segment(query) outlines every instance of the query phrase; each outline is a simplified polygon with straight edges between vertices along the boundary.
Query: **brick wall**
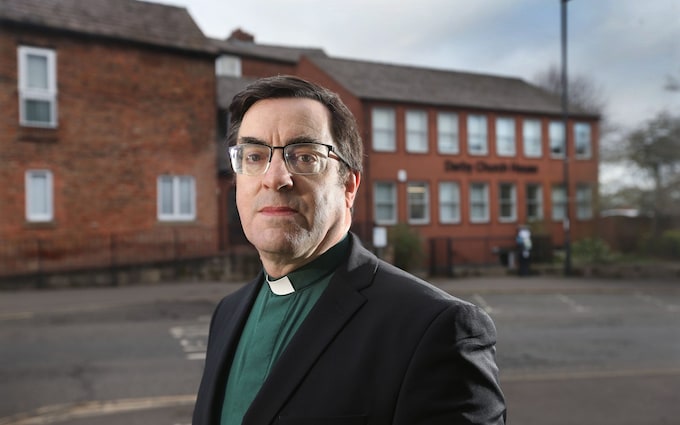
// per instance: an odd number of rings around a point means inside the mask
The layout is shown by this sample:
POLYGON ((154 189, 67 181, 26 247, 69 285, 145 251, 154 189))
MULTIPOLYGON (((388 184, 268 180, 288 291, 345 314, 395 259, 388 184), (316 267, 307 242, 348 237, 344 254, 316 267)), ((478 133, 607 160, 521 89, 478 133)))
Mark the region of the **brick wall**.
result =
POLYGON ((3 107, 0 125, 0 239, 65 237, 75 234, 105 234, 143 230, 178 224, 159 222, 157 216, 157 179, 160 174, 192 175, 196 184, 196 220, 182 225, 217 229, 215 142, 215 83, 213 58, 144 47, 104 40, 53 33, 40 33, 5 27, 0 32, 0 101, 3 107), (55 130, 19 127, 17 80, 17 47, 21 45, 52 48, 57 54, 58 126, 55 130), (27 223, 25 216, 24 176, 27 169, 50 169, 54 180, 54 220, 49 223, 27 223))

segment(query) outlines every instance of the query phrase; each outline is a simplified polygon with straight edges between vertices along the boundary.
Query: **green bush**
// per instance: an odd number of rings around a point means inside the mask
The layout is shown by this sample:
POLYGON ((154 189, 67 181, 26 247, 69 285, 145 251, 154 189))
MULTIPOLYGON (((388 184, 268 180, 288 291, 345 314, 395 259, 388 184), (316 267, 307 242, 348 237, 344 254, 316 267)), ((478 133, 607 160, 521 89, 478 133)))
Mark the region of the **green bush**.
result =
POLYGON ((411 271, 415 268, 421 266, 424 256, 423 243, 420 235, 417 231, 406 224, 402 223, 389 229, 388 236, 388 241, 393 253, 393 264, 398 267, 404 270, 411 271))
POLYGON ((672 259, 680 259, 680 229, 665 230, 659 237, 655 238, 648 233, 640 238, 639 246, 641 253, 651 256, 656 257, 672 259))
POLYGON ((615 257, 607 243, 598 238, 586 238, 573 243, 572 248, 572 254, 575 261, 585 264, 605 264, 614 261, 615 257))

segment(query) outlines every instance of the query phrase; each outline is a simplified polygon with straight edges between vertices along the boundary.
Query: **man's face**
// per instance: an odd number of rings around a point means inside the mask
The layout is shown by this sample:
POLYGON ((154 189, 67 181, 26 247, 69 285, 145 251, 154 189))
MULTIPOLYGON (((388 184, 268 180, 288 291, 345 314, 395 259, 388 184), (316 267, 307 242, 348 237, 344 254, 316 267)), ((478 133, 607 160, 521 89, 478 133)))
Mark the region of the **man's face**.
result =
MULTIPOLYGON (((329 157, 327 167, 322 173, 313 175, 294 175, 287 170, 281 149, 274 151, 270 166, 265 174, 255 176, 237 175, 236 186, 236 200, 243 228, 248 239, 258 250, 265 266, 276 263, 278 272, 268 269, 269 273, 284 274, 310 261, 338 242, 347 232, 351 223, 351 208, 359 183, 359 173, 351 173, 346 181, 341 181, 337 170, 342 164, 337 160, 329 157)), ((322 103, 310 99, 284 98, 257 101, 244 115, 238 134, 238 143, 248 140, 275 146, 282 146, 303 140, 316 142, 335 146, 330 131, 330 113, 322 103)))

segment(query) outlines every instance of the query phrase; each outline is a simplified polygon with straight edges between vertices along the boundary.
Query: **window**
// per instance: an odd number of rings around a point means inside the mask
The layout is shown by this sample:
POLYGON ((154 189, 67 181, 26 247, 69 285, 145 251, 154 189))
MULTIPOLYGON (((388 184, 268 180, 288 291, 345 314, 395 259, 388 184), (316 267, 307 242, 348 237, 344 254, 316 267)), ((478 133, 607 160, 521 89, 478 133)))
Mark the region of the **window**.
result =
POLYGON ((163 175, 158 178, 158 218, 162 221, 186 221, 195 219, 196 213, 196 199, 194 178, 190 176, 177 176, 163 175))
POLYGON ((469 115, 467 120, 468 142, 468 153, 475 155, 483 155, 487 154, 488 150, 487 127, 487 120, 485 116, 479 115, 469 115))
POLYGON ((576 189, 576 215, 577 219, 584 220, 588 220, 593 218, 592 191, 590 185, 578 185, 576 189))
POLYGON ((587 159, 591 157, 592 152, 591 147, 592 144, 591 139, 591 126, 586 123, 576 123, 574 128, 575 136, 575 153, 577 158, 587 159))
POLYGON ((458 223, 461 221, 460 214, 460 192, 458 183, 454 182, 441 182, 439 185, 439 212, 440 222, 445 224, 454 223, 458 223))
POLYGON ((447 154, 455 154, 459 153, 458 124, 458 117, 456 113, 440 112, 437 115, 437 125, 438 149, 440 153, 447 154))
POLYGON ((26 219, 30 222, 48 222, 53 220, 53 192, 52 173, 47 170, 28 170, 25 175, 26 219))
POLYGON ((499 186, 499 220, 503 222, 510 222, 515 221, 517 217, 516 209, 516 187, 514 184, 506 183, 501 183, 499 186))
POLYGON ((525 120, 523 123, 523 139, 524 155, 527 157, 542 157, 542 151, 541 124, 539 120, 525 120))
POLYGON ((515 144, 515 121, 511 118, 498 118, 496 121, 496 147, 497 155, 502 156, 515 156, 516 152, 515 144))
POLYGON ((424 224, 429 223, 430 219, 429 218, 430 214, 429 209, 429 187, 427 183, 417 182, 409 182, 407 186, 408 204, 408 222, 412 224, 424 224))
POLYGON ((551 156, 556 157, 564 157, 565 151, 564 126, 562 122, 558 121, 552 121, 549 126, 549 130, 550 146, 551 156))
POLYGON ((395 133, 395 114, 393 109, 389 108, 373 108, 372 113, 372 123, 373 145, 374 150, 379 151, 393 152, 396 150, 395 133))
POLYGON ((239 57, 228 55, 222 55, 217 58, 215 64, 216 76, 241 77, 242 75, 241 59, 239 57))
POLYGON ((386 182, 377 182, 375 185, 374 209, 375 217, 375 222, 378 224, 393 224, 397 223, 397 201, 396 186, 394 183, 386 182))
POLYGON ((23 46, 18 48, 18 64, 19 76, 18 81, 20 121, 21 125, 53 128, 57 126, 57 111, 56 98, 57 94, 56 75, 56 54, 54 50, 23 46))
POLYGON ((420 153, 424 153, 428 152, 428 142, 427 113, 424 111, 417 111, 414 110, 406 112, 406 150, 409 152, 420 153))
POLYGON ((561 221, 566 218, 567 204, 567 199, 566 194, 565 187, 561 185, 557 185, 552 187, 552 219, 556 221, 561 221))
POLYGON ((540 184, 530 184, 532 183, 526 185, 526 208, 527 220, 539 220, 543 218, 543 200, 541 186, 540 184))
POLYGON ((488 184, 484 183, 470 183, 470 221, 473 223, 489 222, 489 205, 488 184))

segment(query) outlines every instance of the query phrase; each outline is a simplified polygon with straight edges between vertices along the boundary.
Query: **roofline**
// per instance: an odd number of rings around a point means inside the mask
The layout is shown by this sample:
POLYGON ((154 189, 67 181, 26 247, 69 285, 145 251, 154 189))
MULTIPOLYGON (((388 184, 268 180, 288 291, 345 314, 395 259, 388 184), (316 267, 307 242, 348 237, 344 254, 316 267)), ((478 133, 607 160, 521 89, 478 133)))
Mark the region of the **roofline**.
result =
POLYGON ((0 17, 0 24, 13 26, 30 30, 38 30, 71 36, 75 35, 89 37, 87 38, 121 42, 132 45, 155 48, 187 54, 214 57, 218 56, 217 49, 208 46, 210 45, 206 42, 204 48, 196 48, 165 44, 165 43, 141 40, 114 35, 100 34, 60 27, 46 25, 30 22, 24 22, 0 17))

